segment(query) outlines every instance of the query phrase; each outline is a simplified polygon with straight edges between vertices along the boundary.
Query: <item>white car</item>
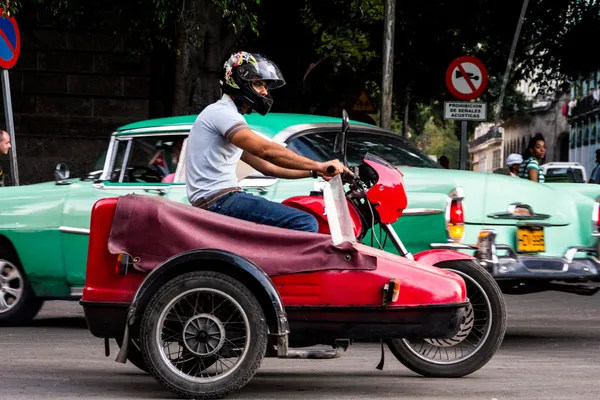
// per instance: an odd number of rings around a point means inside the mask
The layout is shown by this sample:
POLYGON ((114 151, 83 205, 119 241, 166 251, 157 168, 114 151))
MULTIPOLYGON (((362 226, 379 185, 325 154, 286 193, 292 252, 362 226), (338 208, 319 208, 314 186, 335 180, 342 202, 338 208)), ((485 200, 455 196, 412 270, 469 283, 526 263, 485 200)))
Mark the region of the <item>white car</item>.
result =
POLYGON ((584 166, 577 162, 549 162, 541 166, 544 173, 546 182, 562 182, 583 183, 587 183, 588 179, 585 168, 584 166))

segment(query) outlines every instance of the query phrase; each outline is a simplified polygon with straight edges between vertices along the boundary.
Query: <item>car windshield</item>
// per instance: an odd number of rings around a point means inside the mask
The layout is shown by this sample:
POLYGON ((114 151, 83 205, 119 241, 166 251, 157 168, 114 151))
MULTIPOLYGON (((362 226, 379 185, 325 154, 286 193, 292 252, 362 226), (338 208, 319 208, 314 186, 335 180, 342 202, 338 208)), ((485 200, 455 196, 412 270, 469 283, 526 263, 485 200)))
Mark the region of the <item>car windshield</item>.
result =
POLYGON ((548 168, 545 173, 546 177, 551 179, 551 181, 560 181, 561 179, 568 182, 583 183, 584 181, 583 174, 581 169, 565 167, 559 168, 548 168))
MULTIPOLYGON (((347 132, 347 159, 350 166, 361 165, 367 153, 380 157, 394 166, 430 168, 441 168, 434 161, 420 151, 411 143, 403 138, 394 136, 361 132, 347 132)), ((322 162, 336 158, 333 153, 334 144, 336 133, 332 132, 309 134, 292 139, 288 145, 291 150, 313 160, 322 162)))

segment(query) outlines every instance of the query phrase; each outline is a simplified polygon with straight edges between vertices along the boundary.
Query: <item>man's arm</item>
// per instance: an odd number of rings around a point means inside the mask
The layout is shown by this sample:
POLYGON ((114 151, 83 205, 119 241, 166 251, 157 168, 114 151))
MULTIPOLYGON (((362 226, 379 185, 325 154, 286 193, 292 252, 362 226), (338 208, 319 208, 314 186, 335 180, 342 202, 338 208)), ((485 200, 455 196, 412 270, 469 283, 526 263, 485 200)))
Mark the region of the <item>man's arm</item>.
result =
POLYGON ((264 139, 247 128, 244 128, 239 130, 229 138, 230 142, 250 154, 277 166, 288 169, 308 171, 314 170, 325 178, 330 178, 343 172, 352 173, 337 160, 333 160, 321 163, 302 156, 278 144, 264 139), (335 172, 328 172, 329 167, 333 167, 335 172))
POLYGON ((265 160, 259 158, 245 151, 243 152, 241 159, 253 168, 266 176, 269 176, 286 179, 296 179, 312 177, 311 171, 290 169, 279 167, 265 160))

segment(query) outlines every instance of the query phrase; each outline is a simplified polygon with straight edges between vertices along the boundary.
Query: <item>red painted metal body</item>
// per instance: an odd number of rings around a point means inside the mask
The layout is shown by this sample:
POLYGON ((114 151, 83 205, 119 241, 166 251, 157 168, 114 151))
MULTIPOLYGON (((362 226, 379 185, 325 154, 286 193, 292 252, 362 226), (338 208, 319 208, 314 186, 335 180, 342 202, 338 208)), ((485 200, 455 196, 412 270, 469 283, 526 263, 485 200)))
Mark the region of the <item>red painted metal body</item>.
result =
POLYGON ((367 198, 375 208, 379 215, 381 223, 388 224, 394 223, 401 217, 404 210, 407 206, 408 202, 403 180, 403 175, 397 168, 390 168, 377 162, 372 161, 365 159, 365 163, 371 167, 378 174, 378 182, 367 191, 367 198))
POLYGON ((466 301, 466 291, 463 280, 457 275, 444 270, 418 263, 362 244, 358 244, 360 251, 378 257, 378 268, 373 271, 323 271, 310 273, 285 275, 272 277, 286 307, 293 306, 381 306, 381 288, 393 278, 400 280, 400 294, 397 302, 391 303, 390 307, 398 307, 448 304, 466 301))
POLYGON ((82 300, 90 302, 128 303, 132 301, 137 290, 147 274, 132 269, 125 275, 116 273, 117 256, 109 252, 107 246, 109 236, 112 226, 112 222, 116 208, 117 198, 107 198, 99 201, 92 207, 90 226, 90 231, 86 277, 86 283, 83 291, 82 300))
MULTIPOLYGON (((467 301, 464 281, 458 275, 360 244, 356 244, 360 252, 376 256, 378 260, 377 270, 371 271, 325 271, 277 276, 272 277, 285 306, 381 306, 383 286, 393 278, 400 280, 400 294, 397 301, 389 305, 390 308, 430 305, 438 305, 462 303, 467 301)), ((122 275, 116 272, 117 256, 109 253, 107 245, 117 201, 113 198, 98 200, 92 211, 86 282, 81 301, 91 303, 131 303, 146 274, 133 269, 122 275)))

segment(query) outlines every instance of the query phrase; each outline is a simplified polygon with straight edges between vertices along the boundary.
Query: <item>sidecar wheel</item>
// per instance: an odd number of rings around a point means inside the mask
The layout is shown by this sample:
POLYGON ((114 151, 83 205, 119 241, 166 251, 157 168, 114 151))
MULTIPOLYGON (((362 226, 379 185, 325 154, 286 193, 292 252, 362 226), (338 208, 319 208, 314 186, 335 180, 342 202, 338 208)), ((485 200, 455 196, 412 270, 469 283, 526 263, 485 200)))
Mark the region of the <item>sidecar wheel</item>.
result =
POLYGON ((389 340, 387 344, 391 351, 402 364, 413 371, 427 377, 460 377, 470 374, 484 366, 493 356, 502 342, 506 328, 506 309, 504 299, 500 289, 490 274, 475 262, 471 261, 451 261, 440 263, 436 266, 456 273, 464 279, 467 289, 467 295, 471 303, 465 314, 459 331, 452 339, 418 339, 414 340, 398 339, 389 340))
POLYGON ((152 297, 141 321, 140 341, 146 364, 154 378, 173 393, 184 398, 218 398, 240 389, 248 383, 260 366, 265 355, 267 344, 267 325, 263 310, 256 298, 241 282, 224 274, 206 271, 196 271, 181 275, 168 282, 152 297))

